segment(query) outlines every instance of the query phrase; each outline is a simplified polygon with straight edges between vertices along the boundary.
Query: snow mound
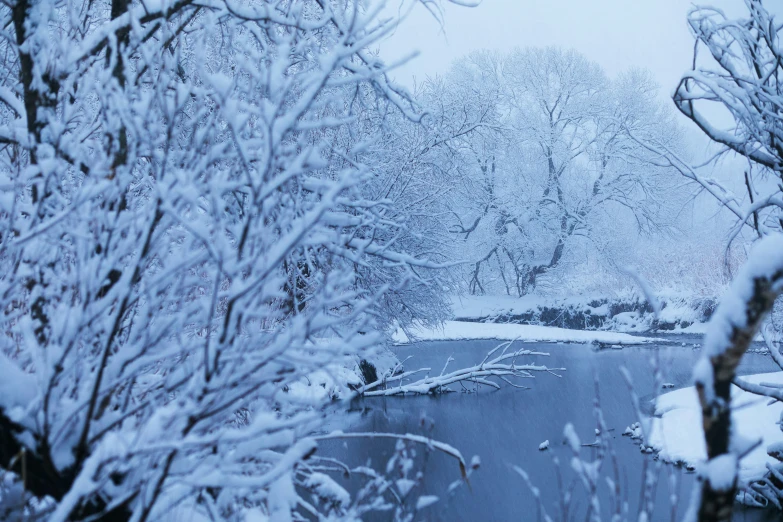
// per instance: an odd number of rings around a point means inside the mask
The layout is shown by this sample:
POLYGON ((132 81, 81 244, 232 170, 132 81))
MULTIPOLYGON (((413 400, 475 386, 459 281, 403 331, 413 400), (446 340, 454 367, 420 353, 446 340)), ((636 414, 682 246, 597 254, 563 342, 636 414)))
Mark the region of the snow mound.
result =
MULTIPOLYGON (((706 459, 706 448, 704 440, 700 406, 695 388, 689 387, 667 393, 659 397, 656 404, 656 414, 661 417, 653 419, 653 427, 649 444, 660 451, 660 458, 672 462, 682 462, 695 466, 703 463, 706 459)), ((783 443, 783 433, 777 423, 783 411, 783 404, 777 403, 767 406, 768 401, 755 395, 743 391, 732 385, 733 424, 738 431, 739 439, 754 441, 762 438, 762 443, 741 460, 739 468, 740 478, 745 481, 757 479, 763 476, 766 471, 766 464, 777 463, 777 460, 767 454, 767 446, 783 443)), ((778 384, 783 384, 783 372, 774 372, 743 377, 747 381, 758 384, 762 382, 778 384)))
POLYGON ((3 371, 3 375, 0 381, 0 410, 4 410, 13 422, 21 422, 29 405, 34 401, 37 395, 37 384, 34 375, 25 372, 12 360, 0 352, 0 367, 3 371))

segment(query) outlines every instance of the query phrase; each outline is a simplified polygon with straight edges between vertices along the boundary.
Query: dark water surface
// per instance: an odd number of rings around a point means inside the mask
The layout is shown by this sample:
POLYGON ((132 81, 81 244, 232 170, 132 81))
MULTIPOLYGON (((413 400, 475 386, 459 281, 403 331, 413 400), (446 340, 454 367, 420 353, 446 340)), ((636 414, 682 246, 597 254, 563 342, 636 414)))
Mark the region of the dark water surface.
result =
MULTIPOLYGON (((436 452, 426 456, 424 480, 417 493, 437 495, 442 501, 416 515, 417 520, 448 521, 539 521, 534 496, 511 465, 522 467, 541 491, 544 507, 555 520, 561 520, 557 508, 560 496, 552 455, 558 455, 566 485, 575 477, 569 466, 570 453, 563 444, 563 427, 571 421, 583 442, 593 442, 596 423, 593 412, 595 392, 594 377, 599 379, 602 411, 621 465, 621 487, 631 513, 637 513, 645 459, 652 466, 652 457, 641 453, 638 445, 620 434, 636 419, 629 392, 619 369, 623 365, 632 375, 634 386, 647 409, 654 392, 654 378, 650 362, 657 350, 663 362, 665 381, 680 387, 690 385, 692 366, 699 354, 700 337, 677 336, 675 346, 633 347, 595 351, 590 346, 578 344, 525 343, 524 348, 550 353, 550 357, 528 357, 531 363, 567 368, 560 378, 544 373, 521 382, 532 389, 522 390, 507 386, 497 391, 406 397, 366 398, 352 405, 359 410, 349 430, 423 434, 457 447, 468 461, 474 455, 481 457, 481 467, 470 478, 470 488, 462 486, 449 496, 446 488, 460 477, 456 461, 436 452), (548 438, 551 451, 538 451, 539 444, 548 438), (422 428, 421 418, 432 424, 430 429, 422 428)), ((446 342, 425 342, 394 348, 400 360, 413 355, 405 369, 430 366, 438 374, 449 355, 455 359, 448 368, 478 364, 498 341, 454 341, 446 342)), ((395 446, 387 440, 358 439, 322 448, 355 466, 371 461, 376 468, 383 469, 395 446)), ((671 520, 669 477, 671 470, 677 476, 678 519, 683 516, 695 475, 673 466, 663 466, 656 496, 656 510, 651 520, 671 520)), ((739 373, 746 374, 776 370, 769 355, 749 353, 744 359, 739 373)), ((735 521, 779 520, 779 513, 748 508, 736 512, 735 521)), ((568 520, 585 520, 586 498, 580 485, 576 486, 568 520)), ((608 485, 601 483, 601 505, 604 520, 610 520, 608 485)), ((389 514, 375 516, 372 520, 389 520, 389 514)), ((583 448, 583 455, 590 458, 593 448, 583 448)))

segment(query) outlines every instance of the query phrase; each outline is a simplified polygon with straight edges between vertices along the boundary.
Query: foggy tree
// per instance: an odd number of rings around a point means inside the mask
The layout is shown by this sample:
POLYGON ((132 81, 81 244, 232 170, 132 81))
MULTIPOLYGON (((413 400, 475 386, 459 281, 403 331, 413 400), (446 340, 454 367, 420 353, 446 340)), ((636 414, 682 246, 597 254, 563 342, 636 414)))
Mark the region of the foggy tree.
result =
MULTIPOLYGON (((249 2, 176 0, 164 2, 17 0, 0 7, 4 30, 0 82, 0 380, 0 467, 17 476, 17 514, 34 512, 51 520, 164 520, 179 505, 224 518, 242 518, 245 509, 257 509, 272 520, 291 520, 293 510, 349 516, 384 507, 384 478, 376 475, 353 501, 340 495, 314 506, 301 493, 330 488, 312 436, 326 399, 296 396, 289 386, 317 370, 324 371, 380 342, 379 332, 397 320, 439 313, 438 257, 413 229, 417 219, 380 189, 390 174, 373 153, 385 118, 422 119, 409 97, 386 79, 387 68, 368 48, 395 28, 396 20, 378 17, 383 3, 306 0, 249 2)), ((15 499, 5 490, 4 508, 15 499)))
MULTIPOLYGON (((369 200, 390 201, 393 214, 387 211, 386 216, 401 215, 409 225, 406 235, 398 234, 394 243, 411 253, 447 264, 459 258, 460 252, 455 248, 448 227, 453 218, 448 202, 453 198, 454 172, 458 169, 461 157, 457 152, 464 142, 481 133, 493 125, 492 107, 488 103, 465 106, 464 97, 458 86, 453 84, 434 86, 435 80, 430 80, 423 86, 414 90, 413 96, 421 113, 420 121, 413 121, 400 112, 386 113, 371 123, 371 127, 381 129, 379 138, 366 152, 367 163, 380 174, 363 185, 363 193, 369 200)), ((411 300, 400 301, 400 292, 391 293, 388 297, 401 302, 387 316, 405 320, 399 323, 405 330, 405 323, 414 319, 420 323, 431 323, 433 319, 445 319, 449 313, 443 306, 442 293, 453 285, 449 270, 438 273, 439 285, 430 285, 416 292, 411 300)), ((377 273, 373 266, 367 273, 377 273)))
MULTIPOLYGON (((437 146, 428 149, 428 159, 442 172, 443 186, 448 188, 442 203, 445 211, 444 222, 448 225, 452 258, 464 259, 465 253, 460 242, 454 243, 453 236, 468 238, 479 229, 483 222, 492 221, 499 210, 495 187, 496 156, 501 152, 500 144, 505 137, 499 131, 502 125, 497 99, 500 94, 496 75, 492 69, 495 58, 490 52, 474 53, 461 61, 456 62, 447 75, 430 79, 424 84, 420 98, 430 111, 431 137, 429 141, 437 146)), ((490 248, 488 256, 502 256, 498 248, 490 248)), ((470 287, 481 286, 476 280, 470 287)))
POLYGON ((465 103, 480 104, 479 100, 492 100, 497 121, 489 132, 469 135, 461 148, 464 164, 472 169, 459 176, 461 195, 453 201, 455 220, 452 231, 466 243, 474 261, 467 276, 470 292, 486 293, 486 277, 500 278, 507 293, 523 295, 532 291, 542 276, 559 267, 571 244, 600 242, 602 237, 616 233, 619 215, 634 222, 642 232, 667 227, 661 211, 667 206, 665 168, 649 161, 656 156, 630 138, 628 130, 639 127, 656 134, 674 149, 680 149, 680 134, 669 113, 657 100, 657 87, 645 71, 630 71, 610 81, 597 65, 576 52, 552 47, 516 50, 506 55, 479 52, 457 63, 447 78, 452 85, 456 78, 468 78, 474 89, 465 103))

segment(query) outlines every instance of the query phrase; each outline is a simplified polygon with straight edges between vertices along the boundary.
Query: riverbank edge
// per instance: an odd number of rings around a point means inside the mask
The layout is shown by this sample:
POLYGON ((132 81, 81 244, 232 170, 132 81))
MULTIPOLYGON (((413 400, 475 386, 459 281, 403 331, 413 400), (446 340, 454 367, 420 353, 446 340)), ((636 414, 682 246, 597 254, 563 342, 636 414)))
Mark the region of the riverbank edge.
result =
POLYGON ((705 332, 706 326, 717 306, 718 299, 714 297, 692 296, 675 293, 669 293, 658 296, 660 311, 656 318, 652 307, 646 299, 635 295, 609 297, 601 296, 578 296, 556 299, 537 296, 526 296, 519 298, 508 296, 455 296, 451 298, 453 320, 458 322, 503 323, 557 327, 571 330, 608 331, 643 334, 664 333, 688 333, 701 334, 705 332))
MULTIPOLYGON (((690 386, 664 393, 658 397, 655 404, 655 414, 652 418, 651 431, 648 444, 664 462, 685 466, 697 472, 706 460, 706 446, 704 441, 701 409, 695 387, 690 386)), ((783 433, 777 420, 783 415, 783 403, 764 401, 755 396, 732 385, 731 394, 734 407, 732 424, 737 427, 739 438, 751 449, 740 462, 740 480, 743 485, 762 479, 767 473, 769 465, 779 470, 781 461, 769 454, 783 447, 783 433)), ((743 376, 746 381, 757 384, 783 385, 783 372, 770 372, 743 376)), ((739 495, 737 501, 755 507, 750 496, 739 495)))

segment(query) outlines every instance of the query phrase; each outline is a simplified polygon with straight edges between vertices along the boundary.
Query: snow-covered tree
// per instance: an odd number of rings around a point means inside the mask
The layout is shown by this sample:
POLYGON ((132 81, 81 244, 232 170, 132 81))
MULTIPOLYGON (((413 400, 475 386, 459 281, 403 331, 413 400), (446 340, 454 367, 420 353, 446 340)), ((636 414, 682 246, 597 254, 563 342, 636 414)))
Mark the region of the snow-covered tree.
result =
MULTIPOLYGON (((353 501, 323 475, 313 435, 329 392, 297 393, 295 385, 316 371, 334 376, 343 361, 378 343, 382 329, 416 315, 438 318, 438 258, 419 231, 416 213, 398 206, 385 188, 394 173, 375 153, 387 119, 422 119, 409 97, 387 80, 387 67, 368 48, 392 31, 399 20, 381 17, 383 2, 322 0, 11 1, 0 7, 3 23, 0 95, 0 468, 12 473, 25 490, 16 515, 35 512, 52 520, 164 520, 180 507, 210 517, 242 519, 248 509, 274 520, 291 520, 295 511, 352 516, 383 506, 384 482, 378 477, 353 501), (301 492, 334 493, 323 505, 310 503, 301 492)), ((8 491, 0 493, 5 508, 12 498, 8 491)))
POLYGON ((657 88, 647 72, 633 70, 609 80, 599 66, 575 51, 551 47, 514 50, 506 55, 481 51, 457 62, 444 83, 450 85, 469 84, 461 98, 464 107, 489 105, 493 122, 484 131, 467 135, 458 150, 463 156, 457 180, 458 197, 453 199, 455 221, 450 229, 465 244, 473 262, 466 277, 471 292, 482 293, 501 283, 506 292, 523 295, 534 290, 541 277, 557 268, 578 245, 603 246, 605 238, 635 227, 622 226, 627 220, 643 231, 666 227, 663 210, 671 201, 664 192, 670 185, 665 169, 649 161, 654 156, 632 139, 628 131, 640 127, 661 137, 673 148, 680 149, 680 133, 669 112, 657 99, 657 88))
MULTIPOLYGON (((783 70, 783 51, 779 42, 783 25, 771 15, 761 0, 745 0, 748 16, 734 20, 718 9, 707 7, 696 7, 689 13, 689 24, 696 41, 693 69, 684 74, 673 96, 676 107, 720 147, 718 155, 736 153, 748 159, 747 170, 738 172, 734 186, 744 186, 745 195, 733 193, 728 187, 702 172, 702 166, 692 166, 664 144, 650 138, 641 129, 636 136, 653 152, 659 154, 660 164, 674 166, 686 177, 696 182, 738 218, 732 239, 746 229, 761 238, 720 303, 711 322, 702 356, 694 374, 703 414, 704 433, 708 459, 701 477, 702 485, 692 512, 701 521, 730 521, 738 485, 738 463, 748 445, 734 435, 731 396, 731 384, 777 401, 783 399, 779 389, 750 383, 736 376, 737 366, 761 327, 773 359, 783 370, 783 357, 762 323, 783 289, 783 261, 781 179, 783 168, 783 95, 780 81, 783 70), (726 116, 730 116, 730 122, 721 126, 726 116)), ((767 478, 748 485, 744 500, 759 505, 781 505, 780 473, 783 465, 770 466, 767 478)), ((769 448, 769 455, 780 455, 773 448, 769 448)))

